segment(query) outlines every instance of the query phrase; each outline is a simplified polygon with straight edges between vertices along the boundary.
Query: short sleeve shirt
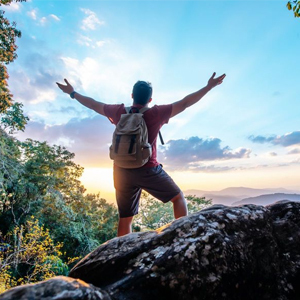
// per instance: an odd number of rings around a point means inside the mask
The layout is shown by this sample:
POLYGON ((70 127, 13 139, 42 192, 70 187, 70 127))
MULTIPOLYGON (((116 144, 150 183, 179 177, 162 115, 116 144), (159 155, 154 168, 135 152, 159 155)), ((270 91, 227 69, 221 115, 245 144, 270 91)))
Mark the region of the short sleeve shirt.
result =
MULTIPOLYGON (((148 140, 152 147, 152 155, 149 161, 142 167, 154 167, 158 165, 157 158, 157 145, 156 147, 157 136, 160 129, 164 124, 167 124, 170 118, 172 110, 172 103, 167 105, 156 105, 150 108, 143 113, 145 122, 147 126, 148 132, 148 140)), ((121 114, 125 114, 126 112, 124 104, 120 104, 114 105, 104 104, 104 112, 106 116, 112 123, 116 125, 120 120, 121 114)), ((141 106, 136 105, 136 107, 141 108, 141 106)))

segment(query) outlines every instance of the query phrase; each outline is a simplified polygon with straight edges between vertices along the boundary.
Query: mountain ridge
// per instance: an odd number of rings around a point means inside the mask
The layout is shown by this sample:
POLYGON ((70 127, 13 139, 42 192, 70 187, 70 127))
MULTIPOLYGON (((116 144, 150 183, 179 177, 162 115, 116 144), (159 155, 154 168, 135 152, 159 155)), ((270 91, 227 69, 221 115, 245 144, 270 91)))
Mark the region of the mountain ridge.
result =
POLYGON ((236 203, 252 197, 256 197, 264 195, 275 194, 300 194, 299 190, 280 188, 266 188, 262 189, 242 187, 230 187, 217 191, 209 191, 194 189, 189 189, 183 192, 186 195, 194 195, 198 197, 204 197, 207 199, 212 199, 212 204, 220 204, 232 206, 236 203))
POLYGON ((234 202, 232 205, 234 206, 248 204, 265 205, 263 206, 268 205, 274 203, 278 201, 285 200, 300 202, 300 194, 293 194, 279 193, 276 193, 272 194, 267 194, 254 197, 251 197, 240 200, 242 201, 234 202))

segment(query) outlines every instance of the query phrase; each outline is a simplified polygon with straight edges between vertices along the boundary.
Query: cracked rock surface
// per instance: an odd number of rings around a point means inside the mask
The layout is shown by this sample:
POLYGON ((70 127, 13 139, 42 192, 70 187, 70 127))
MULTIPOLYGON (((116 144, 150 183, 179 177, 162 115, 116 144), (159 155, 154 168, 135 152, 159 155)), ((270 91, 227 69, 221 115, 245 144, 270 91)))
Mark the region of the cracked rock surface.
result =
POLYGON ((119 238, 112 239, 91 253, 76 265, 71 271, 69 275, 93 284, 107 291, 113 299, 182 299, 295 299, 300 299, 299 283, 300 279, 300 203, 288 201, 282 201, 270 206, 245 205, 238 207, 228 207, 221 205, 215 205, 202 211, 175 221, 169 225, 156 231, 141 233, 135 233, 119 238))
POLYGON ((1 294, 0 297, 1 300, 69 300, 112 300, 105 291, 101 291, 100 289, 86 283, 80 280, 63 276, 57 276, 57 277, 44 281, 34 284, 30 284, 17 287, 11 289, 1 294))
MULTIPOLYGON (((22 296, 23 298, 8 298, 4 295, 16 289, 23 290, 24 295, 29 295, 29 286, 19 287, 0 295, 0 299, 76 299, 131 300, 164 300, 168 299, 189 300, 217 300, 221 299, 240 300, 260 299, 293 300, 300 299, 300 202, 282 201, 269 206, 246 205, 237 207, 228 207, 221 205, 215 205, 202 211, 177 220, 158 230, 141 233, 133 233, 120 238, 115 238, 100 246, 80 261, 70 272, 69 276, 83 280, 78 282, 78 289, 95 290, 94 294, 86 292, 73 298, 58 298, 64 294, 60 291, 51 298, 35 298, 22 296)), ((32 286, 44 285, 44 289, 48 289, 52 279, 32 286)))

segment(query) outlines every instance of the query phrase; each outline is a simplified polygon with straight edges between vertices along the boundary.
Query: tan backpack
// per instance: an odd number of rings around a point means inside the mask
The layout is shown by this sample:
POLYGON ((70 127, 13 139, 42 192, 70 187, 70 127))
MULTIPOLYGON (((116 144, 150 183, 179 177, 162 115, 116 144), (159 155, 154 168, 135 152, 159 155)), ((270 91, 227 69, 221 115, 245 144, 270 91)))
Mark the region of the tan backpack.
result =
POLYGON ((137 168, 141 167, 147 163, 152 154, 152 145, 148 141, 148 131, 143 115, 144 112, 150 108, 146 107, 139 110, 137 109, 138 113, 133 113, 130 107, 126 107, 126 114, 122 114, 113 134, 112 144, 110 147, 110 157, 114 162, 117 166, 130 169, 137 168))

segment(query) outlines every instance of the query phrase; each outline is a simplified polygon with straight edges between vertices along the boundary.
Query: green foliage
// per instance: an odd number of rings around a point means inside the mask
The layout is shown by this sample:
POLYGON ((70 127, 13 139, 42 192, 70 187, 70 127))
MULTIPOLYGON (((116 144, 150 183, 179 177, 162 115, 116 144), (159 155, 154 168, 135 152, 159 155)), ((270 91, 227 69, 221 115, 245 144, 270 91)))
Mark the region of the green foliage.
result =
MULTIPOLYGON (((38 223, 31 225, 32 229, 39 224, 41 230, 33 233, 38 236, 37 232, 45 231, 53 244, 58 245, 59 255, 57 251, 51 255, 47 255, 43 262, 34 262, 34 264, 46 266, 47 274, 67 274, 67 265, 72 266, 73 257, 83 257, 104 242, 116 236, 117 229, 118 213, 115 206, 108 203, 98 195, 92 194, 84 194, 85 190, 78 178, 82 175, 83 168, 73 162, 74 154, 62 147, 28 139, 24 142, 19 141, 0 129, 0 230, 5 237, 5 243, 14 244, 13 238, 25 232, 33 216, 38 223), (11 234, 17 230, 18 234, 11 234)), ((2 286, 12 286, 47 278, 40 275, 30 275, 19 254, 17 262, 12 270, 11 264, 6 264, 7 268, 2 270, 3 275, 0 279, 2 286)), ((37 242, 30 248, 33 254, 40 247, 37 242)), ((15 258, 18 252, 15 247, 8 252, 15 258)), ((38 268, 31 274, 41 274, 38 268)))
POLYGON ((23 109, 22 111, 23 104, 16 102, 15 102, 7 109, 5 115, 4 113, 1 120, 1 124, 4 129, 8 129, 8 133, 12 133, 18 130, 24 131, 25 127, 25 126, 29 120, 29 118, 23 114, 23 109))
MULTIPOLYGON (((24 130, 26 124, 29 119, 23 115, 22 104, 18 103, 14 103, 12 97, 13 97, 9 90, 7 81, 9 77, 6 65, 14 61, 17 57, 16 50, 17 50, 16 39, 21 37, 21 32, 16 29, 16 23, 14 22, 11 24, 8 19, 4 17, 4 11, 0 10, 0 125, 5 128, 8 128, 10 132, 17 130, 24 130)), ((2 1, 0 3, 5 5, 9 4, 13 1, 2 1)))
POLYGON ((1 291, 20 284, 31 283, 47 279, 60 274, 67 275, 68 269, 68 265, 60 260, 62 244, 60 243, 55 244, 50 235, 49 230, 39 225, 38 221, 32 216, 24 225, 16 226, 12 231, 7 234, 6 239, 11 246, 4 252, 0 252, 0 291, 1 291))
MULTIPOLYGON (((165 204, 155 199, 148 194, 147 193, 143 193, 140 201, 139 214, 135 217, 133 227, 135 231, 141 231, 154 230, 161 227, 166 225, 174 220, 173 210, 173 206, 171 202, 165 204)), ((189 214, 199 211, 202 209, 211 205, 211 200, 206 200, 205 197, 201 198, 190 195, 185 196, 187 203, 189 214)))
POLYGON ((5 234, 15 226, 19 226, 27 221, 29 216, 33 215, 48 228, 55 242, 63 242, 64 245, 62 249, 64 260, 73 255, 84 256, 102 243, 115 236, 116 232, 118 215, 116 208, 97 195, 90 194, 84 195, 85 190, 79 179, 84 169, 73 162, 74 154, 62 147, 28 139, 24 142, 18 141, 0 130, 0 144, 2 145, 0 154, 3 162, 0 166, 0 230, 5 234))
POLYGON ((287 5, 286 5, 288 9, 289 10, 293 11, 294 15, 294 17, 295 17, 299 18, 300 16, 300 1, 298 0, 291 0, 293 1, 288 1, 287 5))

